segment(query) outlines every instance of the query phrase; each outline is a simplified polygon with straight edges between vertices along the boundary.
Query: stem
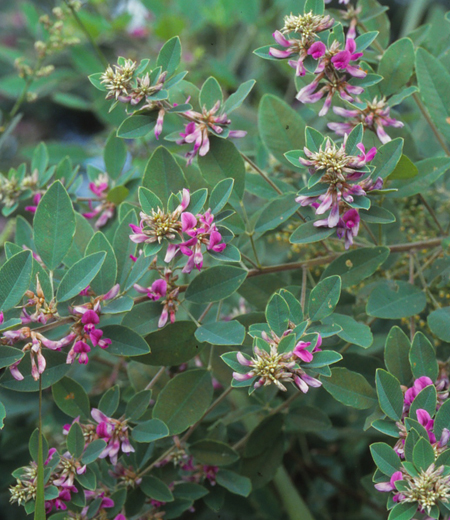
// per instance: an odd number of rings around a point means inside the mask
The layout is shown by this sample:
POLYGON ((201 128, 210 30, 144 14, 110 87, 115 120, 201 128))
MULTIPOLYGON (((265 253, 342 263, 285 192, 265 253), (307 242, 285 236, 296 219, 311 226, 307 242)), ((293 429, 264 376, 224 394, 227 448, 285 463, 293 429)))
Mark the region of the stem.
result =
POLYGON ((201 315, 198 320, 198 323, 201 323, 204 319, 214 304, 215 303, 209 303, 207 307, 205 309, 201 315))
MULTIPOLYGON (((413 252, 410 252, 409 259, 409 281, 413 286, 414 282, 414 261, 413 252)), ((415 325, 414 316, 410 316, 410 337, 412 343, 415 333, 415 325)))
POLYGON ((253 234, 247 233, 248 237, 249 237, 253 252, 257 265, 260 270, 261 266, 257 253, 255 244, 253 238, 253 234))
POLYGON ((34 519, 42 518, 46 518, 45 510, 44 487, 44 461, 43 457, 42 424, 42 383, 41 374, 39 374, 39 416, 38 429, 39 433, 38 444, 38 458, 37 465, 38 463, 37 474, 36 501, 34 519))
POLYGON ((165 371, 165 366, 164 366, 160 368, 156 374, 145 388, 145 390, 150 390, 156 383, 164 373, 165 371))
POLYGON ((67 5, 71 12, 76 22, 89 41, 103 65, 106 67, 108 66, 108 61, 103 53, 87 29, 74 8, 67 0, 65 0, 67 5))
POLYGON ((307 274, 308 270, 307 266, 302 266, 302 280, 301 297, 301 301, 300 301, 303 314, 305 311, 306 296, 307 282, 307 274))
POLYGON ((247 261, 255 268, 259 269, 258 265, 249 257, 243 253, 242 254, 242 250, 241 252, 241 256, 247 261))
MULTIPOLYGON (((377 40, 375 39, 372 43, 373 47, 375 47, 382 55, 385 52, 383 48, 377 40)), ((369 32, 368 28, 365 25, 365 24, 359 21, 358 20, 358 25, 365 33, 369 32)))
POLYGON ((378 245, 378 243, 377 239, 372 231, 366 223, 367 222, 362 221, 364 227, 370 236, 375 245, 378 245))
POLYGON ((181 444, 182 443, 186 442, 205 417, 219 405, 228 395, 234 388, 230 386, 214 401, 195 424, 191 426, 188 430, 180 440, 181 444))
MULTIPOLYGON (((181 444, 185 442, 199 425, 206 415, 212 411, 231 391, 233 389, 231 386, 221 394, 210 406, 196 423, 190 427, 184 436, 180 440, 181 444)), ((137 476, 141 477, 146 474, 150 471, 160 462, 170 455, 178 447, 175 445, 173 445, 154 461, 146 468, 141 471, 137 476)))
MULTIPOLYGON (((283 193, 261 168, 260 168, 246 155, 242 152, 240 152, 241 155, 244 160, 275 190, 278 194, 282 195, 283 193)), ((306 223, 306 221, 307 220, 302 217, 302 218, 306 223)))
POLYGON ((292 482, 284 466, 283 465, 278 468, 273 481, 285 509, 285 511, 290 520, 315 520, 303 499, 292 482))
POLYGON ((418 107, 429 125, 437 140, 441 146, 447 156, 450 156, 450 151, 445 142, 443 138, 440 134, 434 123, 431 119, 426 109, 417 93, 414 93, 412 96, 418 107))
POLYGON ((437 226, 439 230, 442 235, 446 235, 447 234, 442 227, 433 208, 429 204, 421 193, 419 193, 419 196, 422 202, 430 214, 437 226))

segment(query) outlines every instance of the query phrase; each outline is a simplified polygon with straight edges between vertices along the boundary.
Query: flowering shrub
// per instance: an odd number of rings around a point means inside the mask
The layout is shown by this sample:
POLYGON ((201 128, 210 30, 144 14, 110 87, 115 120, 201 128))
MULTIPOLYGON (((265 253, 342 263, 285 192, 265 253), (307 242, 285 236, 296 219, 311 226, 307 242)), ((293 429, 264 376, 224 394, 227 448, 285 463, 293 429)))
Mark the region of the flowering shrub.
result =
POLYGON ((186 2, 65 2, 48 11, 28 2, 5 10, 7 33, 0 52, 9 69, 1 75, 0 196, 2 215, 0 285, 0 416, 1 512, 7 520, 33 514, 36 520, 148 520, 181 518, 328 519, 446 520, 450 519, 449 276, 450 63, 448 57, 450 18, 438 5, 416 2, 400 9, 405 21, 398 39, 384 7, 374 0, 327 2, 307 0, 290 13, 289 2, 276 2, 264 13, 261 2, 186 2), (28 104, 36 100, 80 111, 103 127, 80 147, 57 133, 39 145, 27 133, 40 106, 28 104), (417 27, 420 15, 429 8, 429 21, 417 27), (28 36, 22 42, 13 29, 17 24, 28 36))

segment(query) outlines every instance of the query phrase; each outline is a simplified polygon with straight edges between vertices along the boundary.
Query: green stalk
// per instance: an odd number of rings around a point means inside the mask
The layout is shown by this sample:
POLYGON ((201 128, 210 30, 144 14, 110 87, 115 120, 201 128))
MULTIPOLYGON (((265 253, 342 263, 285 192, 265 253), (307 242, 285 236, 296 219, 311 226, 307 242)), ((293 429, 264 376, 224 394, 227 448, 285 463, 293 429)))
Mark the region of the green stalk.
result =
POLYGON ((40 375, 39 380, 39 429, 38 452, 37 487, 34 520, 46 520, 44 490, 44 462, 43 457, 42 424, 42 381, 40 375))
POLYGON ((273 481, 286 512, 290 520, 314 520, 313 516, 291 480, 284 466, 280 466, 278 469, 273 481))

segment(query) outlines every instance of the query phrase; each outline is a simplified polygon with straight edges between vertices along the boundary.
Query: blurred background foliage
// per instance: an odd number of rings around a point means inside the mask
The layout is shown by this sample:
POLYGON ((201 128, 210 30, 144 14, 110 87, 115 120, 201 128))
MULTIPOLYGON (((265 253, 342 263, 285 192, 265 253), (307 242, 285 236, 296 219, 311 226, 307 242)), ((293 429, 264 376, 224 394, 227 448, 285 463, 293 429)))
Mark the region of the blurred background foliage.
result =
MULTIPOLYGON (((162 44, 174 35, 180 35, 183 47, 182 61, 192 83, 199 85, 210 75, 214 75, 229 94, 242 82, 252 78, 258 81, 249 99, 234 117, 235 127, 249 131, 240 149, 258 149, 261 161, 270 162, 258 136, 257 110, 260 97, 266 93, 276 94, 300 111, 305 119, 315 125, 317 108, 293 103, 296 90, 291 70, 286 63, 264 61, 252 54, 253 49, 272 42, 272 31, 281 26, 284 15, 302 11, 304 1, 297 0, 87 0, 77 15, 110 62, 115 63, 118 55, 133 59, 155 58, 162 44)), ((308 423, 297 421, 293 412, 288 420, 289 444, 285 446, 284 465, 317 520, 385 519, 384 497, 374 490, 370 477, 374 468, 367 445, 383 437, 374 430, 362 431, 367 412, 343 407, 321 388, 294 405, 292 411, 297 407, 319 403, 323 414, 308 423)), ((0 156, 0 171, 5 172, 29 158, 36 143, 46 140, 52 164, 68 155, 83 168, 101 161, 106 135, 126 117, 122 106, 108 114, 110 103, 104 100, 104 94, 91 86, 86 76, 104 70, 104 65, 75 19, 67 18, 63 27, 66 36, 80 38, 80 43, 50 57, 55 70, 49 77, 37 80, 29 90, 37 95, 37 100, 22 107, 23 115, 12 134, 5 137, 0 156)), ((10 111, 24 83, 13 65, 22 55, 31 65, 35 59, 34 42, 40 38, 39 17, 55 8, 54 0, 1 0, 0 12, 0 109, 10 111)), ((391 0, 380 3, 389 8, 383 18, 385 37, 384 46, 402 36, 409 35, 436 56, 450 70, 450 35, 444 15, 448 7, 448 0, 391 0)), ((21 508, 9 507, 7 486, 12 482, 11 471, 28 462, 27 442, 37 420, 37 395, 9 393, 2 389, 2 401, 14 411, 7 416, 16 425, 13 435, 0 434, 0 520, 14 520, 26 517, 21 508)), ((254 492, 250 500, 235 498, 217 513, 203 506, 194 514, 196 519, 261 519, 282 520, 288 517, 280 506, 278 490, 271 483, 254 492)), ((346 354, 346 367, 362 373, 372 385, 376 368, 382 367, 381 355, 386 332, 395 322, 384 321, 373 329, 375 339, 371 349, 346 354)), ((401 106, 401 117, 411 138, 405 142, 405 153, 414 160, 422 158, 421 150, 439 150, 424 120, 412 116, 411 101, 407 100, 401 106)), ((413 197, 409 199, 402 225, 408 240, 431 236, 423 212, 413 197)), ((146 162, 157 143, 152 133, 147 139, 129 142, 129 150, 137 171, 146 162)), ((72 376, 99 397, 109 383, 108 371, 99 366, 98 380, 87 380, 81 366, 72 376)), ((54 404, 47 411, 46 427, 50 436, 60 436, 62 416, 54 404)), ((280 233, 278 249, 271 248, 272 261, 297 253, 280 233)), ((357 286, 342 296, 341 302, 354 305, 358 298, 364 302, 364 288, 357 286)), ((433 195, 441 200, 440 211, 445 214, 450 208, 446 191, 440 184, 433 195)), ((378 9, 376 0, 361 0, 362 9, 378 9)), ((132 375, 139 389, 138 379, 147 368, 140 365, 132 375)), ((258 311, 258 291, 248 297, 258 311)), ((277 428, 272 434, 281 442, 287 442, 277 428)), ((282 449, 274 457, 267 465, 278 462, 282 449)), ((392 227, 390 233, 399 233, 400 224, 392 227)), ((449 295, 442 291, 439 297, 448 302, 449 295)), ((340 6, 334 0, 329 6, 332 10, 340 6)), ((290 172, 277 164, 288 179, 290 172)), ((314 247, 309 247, 308 254, 314 255, 314 247)), ((173 131, 168 121, 165 131, 173 131)), ((193 518, 192 513, 185 513, 184 518, 193 518)), ((267 251, 258 251, 263 259, 267 251)), ((261 240, 257 247, 265 248, 261 240)))

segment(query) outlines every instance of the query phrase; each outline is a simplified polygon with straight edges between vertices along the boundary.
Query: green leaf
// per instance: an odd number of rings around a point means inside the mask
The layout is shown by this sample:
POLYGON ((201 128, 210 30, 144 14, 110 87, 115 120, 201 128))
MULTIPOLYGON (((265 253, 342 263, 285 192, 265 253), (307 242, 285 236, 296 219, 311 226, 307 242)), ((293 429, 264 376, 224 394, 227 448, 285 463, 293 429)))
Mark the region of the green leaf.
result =
POLYGON ((56 405, 66 414, 74 418, 81 416, 84 420, 90 417, 90 408, 89 397, 81 385, 77 382, 67 377, 65 377, 52 386, 52 394, 56 405))
POLYGON ((86 248, 86 256, 100 252, 106 253, 104 261, 97 275, 92 280, 90 283, 91 289, 98 295, 104 295, 114 286, 117 275, 117 260, 113 249, 110 243, 103 233, 98 230, 91 239, 86 248))
POLYGON ((215 215, 225 206, 232 192, 234 185, 234 179, 228 178, 230 179, 224 179, 217 184, 212 191, 210 197, 209 204, 212 214, 215 215))
POLYGON ((450 75, 446 69, 438 59, 422 48, 418 48, 416 54, 416 73, 421 97, 432 120, 449 143, 450 141, 450 126, 448 122, 450 115, 450 75))
POLYGON ((377 420, 373 422, 371 426, 381 432, 387 435, 396 438, 400 437, 399 436, 399 432, 398 428, 396 424, 390 421, 381 420, 377 420))
POLYGON ((109 177, 115 180, 120 176, 126 161, 127 155, 127 148, 123 140, 115 136, 117 131, 113 130, 107 139, 103 156, 107 173, 108 173, 109 177))
POLYGON ((94 232, 88 220, 77 212, 75 215, 76 227, 75 235, 74 235, 72 243, 68 251, 63 260, 63 262, 66 267, 70 267, 83 258, 87 246, 94 233, 94 232))
POLYGON ((405 181, 394 181, 391 185, 392 188, 398 188, 398 192, 391 195, 396 198, 403 197, 409 197, 424 192, 446 172, 447 172, 450 167, 450 158, 444 157, 435 157, 421 160, 416 164, 419 174, 411 180, 409 178, 405 181))
POLYGON ((332 276, 321 280, 311 292, 308 301, 308 310, 309 316, 312 321, 318 321, 332 314, 340 298, 341 286, 341 280, 339 276, 332 276))
POLYGON ((361 374, 351 371, 345 368, 333 368, 331 378, 322 378, 323 387, 338 401, 345 405, 360 409, 367 409, 373 407, 377 401, 375 391, 361 374))
POLYGON ((415 419, 417 418, 417 410, 421 409, 426 410, 432 418, 436 414, 437 396, 436 388, 433 384, 429 386, 424 388, 414 399, 409 411, 409 417, 415 419))
POLYGON ((286 420, 286 432, 291 433, 321 432, 332 427, 332 423, 327 414, 317 407, 304 405, 292 407, 292 408, 286 420))
POLYGON ((412 376, 409 361, 409 354, 411 346, 410 342, 407 336, 399 327, 395 326, 390 331, 386 339, 384 355, 385 363, 388 370, 391 373, 399 380, 402 385, 409 386, 412 376))
POLYGON ((4 345, 0 345, 0 369, 10 366, 24 357, 25 353, 21 350, 14 347, 4 345))
POLYGON ((48 151, 45 143, 41 142, 35 149, 33 153, 31 164, 31 172, 35 172, 36 169, 41 179, 46 170, 48 165, 49 157, 48 151))
POLYGON ((162 438, 169 436, 169 429, 165 423, 158 419, 150 419, 150 420, 140 423, 133 428, 132 434, 132 438, 137 442, 144 443, 148 443, 153 442, 162 438))
POLYGON ((395 170, 397 165, 401 159, 404 142, 403 138, 396 138, 378 148, 375 158, 372 160, 371 165, 376 167, 374 176, 385 179, 391 175, 395 170))
POLYGON ((294 295, 286 289, 283 289, 279 291, 280 296, 285 300, 288 305, 289 309, 289 320, 296 325, 300 324, 303 320, 303 313, 302 308, 300 303, 294 295))
POLYGON ((147 164, 144 173, 142 185, 150 190, 164 202, 167 202, 171 194, 182 190, 186 185, 186 180, 182 170, 170 152, 165 147, 161 146, 154 151, 147 164))
POLYGON ((143 492, 152 499, 163 502, 169 502, 173 501, 173 497, 172 493, 166 484, 156 477, 147 475, 143 477, 140 487, 143 492))
POLYGON ((313 221, 309 221, 304 224, 300 225, 292 234, 289 239, 290 243, 295 244, 303 244, 317 242, 325 239, 335 233, 335 229, 326 227, 315 227, 313 221))
POLYGON ((396 218, 394 214, 384 208, 377 206, 372 205, 369 210, 365 211, 365 210, 360 211, 360 216, 362 220, 369 223, 380 224, 387 224, 395 222, 396 218))
POLYGON ((265 313, 267 322, 271 330, 272 330, 280 337, 288 329, 289 317, 290 313, 288 304, 283 297, 278 294, 274 294, 269 301, 267 305, 265 313))
POLYGON ((106 256, 106 252, 98 252, 89 255, 75 263, 66 273, 62 279, 58 288, 56 298, 58 302, 63 302, 75 297, 84 289, 88 286, 100 270, 105 260, 106 256))
POLYGON ((2 402, 0 402, 0 430, 3 429, 4 425, 4 420, 6 416, 6 411, 4 406, 2 402))
POLYGON ((187 288, 185 298, 192 302, 201 304, 219 301, 232 295, 241 285, 244 281, 247 275, 248 270, 231 266, 215 266, 202 271, 194 278, 187 288))
POLYGON ((411 520, 415 515, 417 511, 417 502, 411 503, 402 502, 394 506, 389 515, 388 520, 411 520))
POLYGON ((223 99, 222 90, 218 82, 214 77, 210 76, 203 84, 200 92, 200 96, 199 100, 201 108, 205 107, 207 111, 211 110, 218 100, 222 105, 223 99))
MULTIPOLYGON (((64 377, 71 368, 66 362, 67 354, 62 352, 50 351, 46 348, 44 354, 46 361, 46 368, 44 372, 41 376, 42 384, 42 389, 46 389, 64 377)), ((39 382, 34 380, 31 374, 31 365, 30 356, 25 356, 20 363, 20 371, 24 376, 24 380, 18 381, 12 377, 9 370, 4 372, 0 380, 0 386, 12 390, 22 392, 36 392, 39 388, 39 382)))
POLYGON ((390 45, 383 55, 379 65, 378 72, 384 79, 380 84, 380 89, 383 95, 386 96, 396 93, 407 83, 413 73, 414 65, 414 47, 412 41, 408 38, 401 38, 390 45))
POLYGON ((437 439, 440 440, 444 428, 450 429, 449 427, 450 423, 450 400, 446 400, 439 409, 436 414, 433 430, 437 439))
POLYGON ((423 333, 418 332, 414 337, 409 356, 412 373, 415 379, 424 376, 428 377, 433 381, 437 380, 439 369, 434 348, 423 333))
POLYGON ((20 302, 25 293, 29 287, 32 273, 33 259, 30 251, 21 251, 8 259, 0 269, 0 309, 4 312, 10 309, 20 302))
POLYGON ((206 370, 202 369, 195 369, 176 375, 164 388, 160 393, 153 409, 153 418, 160 419, 168 426, 171 435, 176 435, 182 432, 199 420, 206 411, 212 400, 213 390, 210 373, 206 370))
POLYGON ((357 321, 350 316, 338 314, 335 313, 329 318, 330 322, 335 323, 343 329, 336 334, 345 341, 364 348, 367 348, 371 346, 373 341, 373 336, 369 326, 357 321))
POLYGON ((370 295, 367 304, 366 311, 367 315, 385 319, 398 319, 413 316, 420 313, 426 307, 426 297, 422 290, 408 282, 391 280, 391 281, 377 285, 370 295))
POLYGON ((240 107, 243 102, 247 97, 255 85, 256 81, 252 79, 247 81, 240 85, 236 91, 228 97, 223 106, 223 111, 228 115, 233 111, 240 107))
POLYGON ((199 342, 206 342, 214 345, 218 345, 222 346, 227 345, 241 345, 245 338, 245 327, 239 322, 233 320, 226 322, 213 322, 205 324, 196 330, 195 336, 199 342))
POLYGON ((59 266, 71 245, 76 226, 75 221, 75 215, 69 195, 60 181, 56 181, 50 187, 41 199, 35 214, 33 223, 34 229, 34 241, 36 246, 37 252, 48 269, 53 270, 59 266))
POLYGON ((208 490, 204 487, 198 484, 185 482, 187 483, 182 483, 178 484, 174 490, 174 494, 175 498, 183 498, 191 500, 195 500, 199 499, 208 494, 208 490))
POLYGON ((127 404, 125 414, 126 418, 132 421, 138 420, 146 411, 150 403, 151 396, 152 394, 151 390, 144 389, 133 396, 127 404))
POLYGON ((134 263, 130 257, 130 255, 135 255, 137 246, 134 242, 131 241, 129 237, 131 233, 131 230, 129 226, 130 223, 137 225, 137 218, 134 210, 130 210, 126 215, 119 225, 114 236, 113 243, 113 248, 116 255, 117 263, 117 281, 122 287, 127 279, 130 271, 134 265, 134 263))
MULTIPOLYGON (((136 360, 142 363, 154 366, 177 366, 188 361, 197 355, 200 351, 198 341, 194 335, 197 326, 191 321, 177 321, 167 326, 148 335, 145 339, 151 349, 151 353, 140 357, 136 360)), ((161 306, 159 306, 159 315, 161 311, 161 306)))
POLYGON ((108 191, 106 201, 111 202, 117 206, 124 202, 126 198, 127 198, 129 194, 129 190, 124 186, 122 185, 118 185, 120 186, 115 186, 115 187, 108 191))
POLYGON ((370 450, 375 463, 381 472, 390 477, 391 477, 393 473, 400 470, 401 466, 401 462, 399 456, 395 452, 388 444, 379 442, 371 445, 370 450))
POLYGON ((251 481, 248 477, 242 476, 230 470, 220 469, 216 476, 216 480, 218 484, 226 489, 232 493, 245 497, 248 497, 252 490, 252 486, 251 481))
POLYGON ((269 94, 265 94, 262 98, 259 106, 258 117, 258 126, 260 135, 263 142, 266 147, 275 157, 283 165, 291 167, 291 163, 284 156, 285 152, 302 148, 305 143, 304 139, 306 124, 300 115, 286 103, 276 96, 269 94))
POLYGON ((144 137, 155 127, 158 114, 158 110, 155 110, 145 115, 135 114, 125 119, 120 125, 117 131, 117 137, 124 139, 134 139, 144 137))
POLYGON ((157 67, 161 66, 163 71, 167 71, 169 78, 175 72, 179 65, 181 58, 181 43, 179 37, 175 36, 166 42, 161 49, 158 55, 157 61, 156 63, 157 67))
POLYGON ((448 343, 450 342, 450 332, 449 328, 450 318, 450 307, 445 307, 434 311, 429 314, 427 318, 428 325, 432 333, 442 340, 448 343))
POLYGON ((403 153, 400 159, 395 168, 389 176, 389 180, 399 180, 410 179, 418 175, 418 167, 405 155, 403 153))
POLYGON ((306 0, 304 11, 305 13, 309 13, 311 10, 313 14, 319 15, 323 15, 324 13, 324 1, 322 0, 306 0))
MULTIPOLYGON (((334 351, 329 350, 325 351, 314 353, 314 358, 309 364, 308 362, 307 368, 321 368, 337 362, 342 359, 342 355, 334 351)), ((281 346, 281 341, 280 344, 281 346)))
MULTIPOLYGON (((318 152, 323 144, 325 139, 325 137, 318 131, 311 127, 307 126, 305 130, 305 134, 306 148, 313 152, 318 152)), ((303 155, 302 151, 299 152, 303 155)))
POLYGON ((84 464, 89 464, 95 461, 106 447, 107 443, 102 439, 96 439, 87 445, 82 457, 81 462, 84 464))
POLYGON ((346 155, 358 155, 359 150, 356 146, 361 143, 363 139, 364 132, 364 128, 362 123, 360 123, 354 127, 348 136, 345 146, 345 151, 346 155))
POLYGON ((375 40, 379 33, 378 31, 371 31, 366 33, 362 34, 355 39, 356 47, 356 52, 361 52, 371 45, 371 43, 375 40))
POLYGON ((210 138, 210 151, 204 156, 199 156, 198 161, 198 165, 201 171, 203 177, 210 186, 215 186, 221 181, 225 179, 234 179, 234 192, 240 199, 243 197, 245 185, 245 168, 244 161, 234 143, 228 140, 212 136, 210 138))
POLYGON ((189 446, 189 451, 191 455, 193 455, 196 460, 202 464, 216 466, 225 466, 236 462, 239 458, 239 454, 232 448, 228 444, 211 439, 204 439, 194 443, 189 446))
POLYGON ((106 327, 102 327, 103 333, 103 338, 108 338, 112 340, 111 345, 107 349, 110 354, 125 356, 138 356, 149 353, 150 349, 144 338, 129 328, 121 325, 107 325, 106 327))
POLYGON ((398 379, 394 376, 382 369, 377 369, 376 374, 376 388, 381 410, 390 418, 395 421, 400 421, 403 409, 403 394, 398 379))
POLYGON ((141 186, 139 189, 138 194, 139 198, 139 202, 144 213, 151 215, 153 210, 157 210, 159 208, 163 210, 164 206, 159 198, 153 192, 146 188, 141 186))
POLYGON ((424 438, 420 438, 415 446, 413 450, 413 462, 415 467, 419 470, 427 471, 428 467, 435 462, 435 454, 433 448, 428 440, 424 438))
POLYGON ((67 436, 67 448, 68 450, 74 458, 79 458, 82 454, 84 449, 85 443, 83 432, 79 423, 77 422, 73 422, 72 426, 71 426, 67 436))
POLYGON ((120 389, 118 385, 114 385, 114 386, 108 389, 103 395, 100 400, 98 407, 107 417, 112 417, 116 410, 119 404, 120 398, 120 389))
POLYGON ((289 194, 281 196, 269 202, 263 209, 255 225, 255 232, 262 233, 269 230, 274 229, 280 225, 286 223, 289 218, 298 210, 299 206, 295 199, 295 193, 289 193, 289 194))

